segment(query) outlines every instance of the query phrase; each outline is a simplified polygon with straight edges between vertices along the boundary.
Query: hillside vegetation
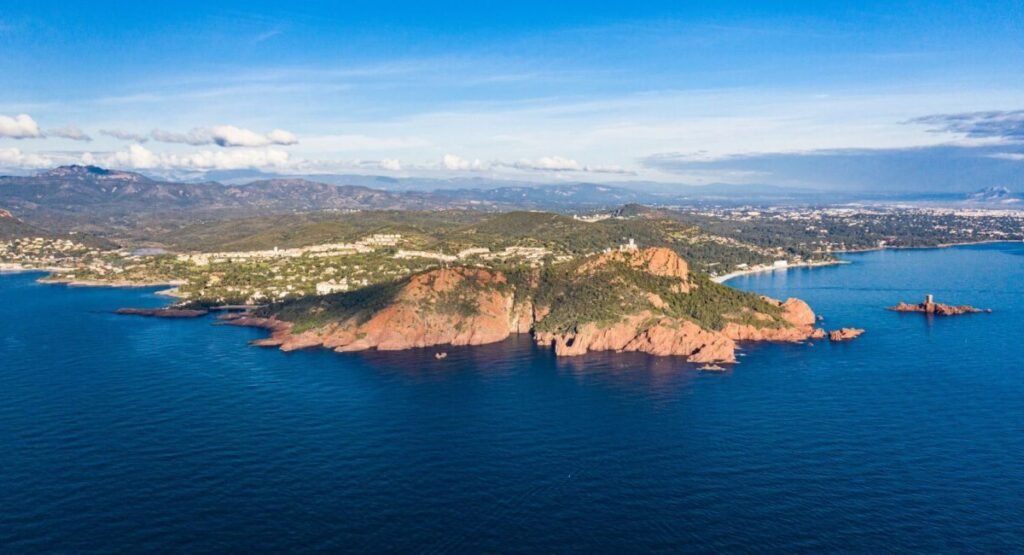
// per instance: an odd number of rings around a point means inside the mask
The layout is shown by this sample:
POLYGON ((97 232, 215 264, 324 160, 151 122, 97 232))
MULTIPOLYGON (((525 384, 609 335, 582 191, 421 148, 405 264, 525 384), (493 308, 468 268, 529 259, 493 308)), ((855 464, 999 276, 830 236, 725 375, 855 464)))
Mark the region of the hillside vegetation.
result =
POLYGON ((234 251, 297 247, 329 243, 350 242, 372 234, 402 234, 402 247, 452 254, 471 248, 486 248, 496 252, 511 247, 531 247, 547 249, 554 256, 586 256, 634 240, 638 245, 669 247, 702 271, 733 267, 737 264, 757 264, 769 262, 779 254, 768 249, 709 234, 697 227, 666 217, 611 218, 595 222, 587 222, 557 213, 516 211, 499 214, 461 210, 440 211, 368 211, 345 214, 319 213, 247 218, 190 225, 162 237, 161 242, 177 250, 200 251, 234 251))

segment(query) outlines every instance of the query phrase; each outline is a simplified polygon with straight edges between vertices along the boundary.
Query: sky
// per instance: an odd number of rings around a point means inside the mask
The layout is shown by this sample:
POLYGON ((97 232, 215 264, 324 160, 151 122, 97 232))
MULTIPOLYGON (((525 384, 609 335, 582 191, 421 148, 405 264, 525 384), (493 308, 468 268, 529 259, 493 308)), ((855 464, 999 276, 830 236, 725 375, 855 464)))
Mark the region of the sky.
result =
POLYGON ((396 176, 477 177, 541 181, 654 181, 685 184, 753 183, 841 190, 961 191, 996 185, 1024 188, 1024 5, 1021 1, 701 2, 260 2, 5 2, 0 9, 0 171, 25 172, 67 163, 85 163, 130 170, 178 173, 244 169, 293 174, 364 173, 396 176))

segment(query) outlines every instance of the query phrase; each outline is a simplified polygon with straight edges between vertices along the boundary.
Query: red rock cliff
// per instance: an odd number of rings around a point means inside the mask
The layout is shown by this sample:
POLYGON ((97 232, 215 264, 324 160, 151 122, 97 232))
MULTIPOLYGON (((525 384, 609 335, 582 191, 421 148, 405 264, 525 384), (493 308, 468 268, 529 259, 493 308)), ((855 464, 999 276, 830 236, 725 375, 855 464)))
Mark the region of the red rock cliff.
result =
MULTIPOLYGON (((514 333, 532 332, 549 313, 551 307, 537 307, 530 299, 537 286, 536 281, 527 285, 528 291, 516 291, 502 273, 481 268, 449 268, 431 271, 409 278, 383 308, 299 332, 293 324, 275 318, 236 317, 231 323, 268 328, 272 336, 254 343, 289 350, 313 347, 324 347, 344 352, 370 349, 395 350, 442 345, 476 345, 502 341, 514 333)), ((651 292, 647 297, 650 308, 622 314, 621 318, 611 323, 584 323, 565 333, 535 332, 535 338, 540 344, 551 345, 558 356, 570 356, 604 350, 644 352, 656 356, 682 356, 693 362, 735 362, 737 341, 797 341, 822 337, 824 333, 814 327, 815 315, 807 304, 795 298, 783 302, 765 299, 781 309, 781 322, 776 316, 748 311, 745 315, 759 321, 760 325, 730 323, 720 330, 705 329, 688 319, 668 316, 662 309, 666 303, 651 292)), ((654 248, 633 252, 614 252, 598 256, 580 265, 578 271, 584 280, 588 272, 610 262, 621 262, 647 273, 678 280, 671 288, 674 293, 687 294, 694 286, 686 262, 669 249, 654 248)))

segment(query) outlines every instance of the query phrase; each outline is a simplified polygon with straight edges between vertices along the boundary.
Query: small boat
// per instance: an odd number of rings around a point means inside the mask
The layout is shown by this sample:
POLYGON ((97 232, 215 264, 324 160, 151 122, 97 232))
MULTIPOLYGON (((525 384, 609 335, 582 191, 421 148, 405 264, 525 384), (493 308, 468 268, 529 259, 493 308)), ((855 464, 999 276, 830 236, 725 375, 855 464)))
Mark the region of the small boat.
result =
POLYGON ((725 368, 721 366, 713 364, 707 364, 698 368, 698 369, 702 371, 706 371, 721 372, 725 370, 725 368))
POLYGON ((440 360, 447 358, 448 355, 447 352, 438 352, 434 354, 435 358, 435 359, 440 360))

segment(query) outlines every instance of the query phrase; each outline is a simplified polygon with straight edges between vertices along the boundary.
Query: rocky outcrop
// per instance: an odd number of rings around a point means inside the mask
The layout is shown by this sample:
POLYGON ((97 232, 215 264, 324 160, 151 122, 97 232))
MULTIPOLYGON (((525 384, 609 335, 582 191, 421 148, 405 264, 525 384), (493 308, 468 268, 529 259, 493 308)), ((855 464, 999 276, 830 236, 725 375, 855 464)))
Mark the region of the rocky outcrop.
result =
POLYGON ((582 274, 588 273, 609 263, 617 262, 622 263, 656 276, 675 278, 680 282, 675 288, 680 292, 687 292, 690 288, 688 263, 670 249, 661 247, 653 247, 640 250, 613 251, 598 256, 591 261, 580 266, 578 272, 582 274))
POLYGON ((720 332, 704 330, 692 322, 664 317, 655 319, 649 311, 631 316, 611 325, 602 327, 589 323, 573 333, 558 334, 547 332, 538 332, 535 337, 540 345, 552 345, 557 356, 576 356, 596 351, 642 352, 657 356, 683 356, 692 362, 735 362, 736 342, 720 332))
MULTIPOLYGON (((519 292, 501 272, 478 268, 445 268, 416 275, 401 284, 389 298, 367 311, 353 311, 316 325, 285 321, 272 312, 269 316, 231 315, 224 317, 229 324, 261 327, 272 332, 269 338, 254 341, 255 345, 276 347, 288 351, 318 346, 344 352, 372 349, 397 350, 445 345, 477 345, 502 341, 514 333, 533 333, 538 344, 551 346, 557 356, 575 356, 595 351, 641 352, 657 356, 681 356, 694 363, 735 363, 737 343, 747 341, 800 341, 824 337, 824 332, 814 327, 816 318, 809 306, 798 298, 781 301, 764 298, 772 307, 744 308, 738 323, 733 321, 716 330, 704 328, 688 318, 670 315, 669 305, 652 290, 642 297, 648 308, 624 312, 616 321, 584 322, 568 326, 569 331, 547 331, 540 325, 551 313, 552 306, 536 306, 537 280, 519 281, 519 292)), ((667 297, 690 294, 694 285, 686 263, 669 249, 645 250, 607 253, 585 262, 576 270, 583 280, 591 276, 586 272, 603 268, 610 263, 623 263, 656 276, 672 278, 660 291, 667 297)), ((325 310, 313 305, 312 312, 325 310)))
POLYGON ((992 309, 981 309, 966 305, 955 306, 939 303, 935 303, 930 295, 921 303, 917 304, 913 304, 902 302, 894 306, 888 308, 888 310, 899 312, 912 312, 943 316, 953 316, 966 314, 985 313, 990 313, 992 309))
POLYGON ((512 333, 528 331, 534 314, 532 306, 515 304, 511 289, 502 285, 508 285, 503 274, 482 269, 464 268, 448 268, 413 276, 387 305, 364 318, 363 314, 297 332, 294 324, 271 318, 235 318, 228 322, 237 325, 252 325, 272 330, 271 337, 254 343, 263 346, 277 346, 286 351, 319 346, 343 352, 371 349, 386 350, 401 350, 446 344, 457 345, 477 345, 503 341, 512 333))
POLYGON ((132 315, 162 318, 195 318, 204 316, 208 314, 208 310, 198 309, 166 308, 145 309, 143 308, 120 308, 115 311, 116 314, 125 315, 132 315))
POLYGON ((782 316, 789 326, 760 326, 729 323, 720 331, 704 329, 689 320, 655 316, 648 311, 628 317, 612 325, 600 327, 595 324, 586 325, 570 334, 537 333, 536 338, 539 344, 552 345, 557 356, 574 356, 593 351, 636 351, 658 356, 685 356, 689 362, 702 363, 722 362, 731 363, 736 361, 737 343, 745 341, 771 341, 792 342, 824 338, 824 331, 814 328, 815 316, 808 305, 799 299, 789 299, 785 302, 765 299, 782 308, 782 316))
POLYGON ((746 324, 728 323, 723 330, 724 334, 735 341, 768 341, 797 342, 809 339, 820 339, 825 337, 824 330, 815 328, 816 316, 807 303, 799 299, 791 298, 783 302, 766 297, 761 297, 766 301, 782 309, 782 317, 790 326, 757 326, 746 324))
POLYGON ((863 334, 865 330, 857 328, 840 328, 842 329, 830 331, 828 335, 830 341, 835 342, 840 342, 853 340, 863 334))

